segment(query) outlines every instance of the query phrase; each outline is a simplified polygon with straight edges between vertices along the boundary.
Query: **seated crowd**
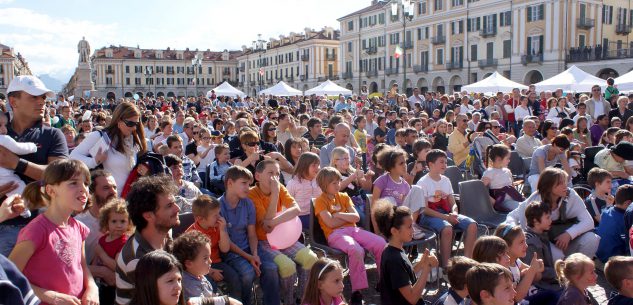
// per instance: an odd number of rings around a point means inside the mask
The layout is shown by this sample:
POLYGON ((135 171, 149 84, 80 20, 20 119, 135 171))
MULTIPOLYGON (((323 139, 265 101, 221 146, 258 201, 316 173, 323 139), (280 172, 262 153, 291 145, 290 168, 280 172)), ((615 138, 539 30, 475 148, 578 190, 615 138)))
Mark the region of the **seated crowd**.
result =
POLYGON ((631 254, 633 231, 633 96, 619 95, 610 78, 607 99, 598 85, 590 93, 536 92, 536 87, 488 96, 463 92, 447 95, 415 89, 409 98, 392 85, 386 97, 237 97, 143 98, 136 100, 66 99, 61 95, 57 97, 35 76, 18 76, 10 83, 6 101, 0 101, 0 166, 5 174, 0 181, 0 304, 254 304, 277 305, 364 304, 377 289, 381 304, 426 304, 426 283, 444 281, 449 289, 433 299, 435 304, 540 304, 565 305, 598 304, 588 288, 597 284, 596 268, 602 269, 613 291, 609 305, 633 304, 633 260, 631 254), (281 232, 288 243, 281 247, 271 238, 289 223, 296 223, 298 239, 289 231, 281 232), (378 279, 368 277, 366 254, 375 262, 378 279), (464 183, 475 183, 474 194, 461 192, 464 183), (352 288, 343 295, 346 272, 352 288), (482 207, 474 214, 469 205, 482 207))

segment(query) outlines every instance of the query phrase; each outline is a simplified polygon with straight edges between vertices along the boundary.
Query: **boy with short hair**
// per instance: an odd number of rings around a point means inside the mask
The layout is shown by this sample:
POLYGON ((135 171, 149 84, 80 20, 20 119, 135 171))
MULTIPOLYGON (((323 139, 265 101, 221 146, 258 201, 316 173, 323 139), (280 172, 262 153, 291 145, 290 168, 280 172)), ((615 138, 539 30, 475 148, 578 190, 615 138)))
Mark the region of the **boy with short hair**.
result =
POLYGON ((267 256, 259 256, 263 251, 258 245, 258 239, 256 233, 256 214, 254 204, 248 197, 250 186, 253 176, 249 170, 240 166, 232 166, 225 174, 226 193, 219 198, 221 215, 227 220, 227 231, 231 241, 230 250, 222 259, 237 271, 241 280, 242 294, 241 301, 245 304, 252 304, 251 296, 253 283, 255 276, 259 276, 263 292, 263 305, 280 305, 280 291, 277 265, 267 256))
POLYGON ((295 263, 302 266, 298 287, 299 293, 298 297, 302 296, 313 264, 317 261, 317 255, 301 243, 297 241, 291 246, 285 249, 274 249, 268 242, 266 234, 271 232, 277 225, 291 220, 299 215, 300 209, 297 203, 279 181, 280 169, 276 160, 263 160, 257 164, 255 172, 256 185, 251 188, 248 195, 254 204, 256 212, 256 232, 262 256, 267 256, 277 264, 281 281, 284 304, 291 304, 296 301, 294 285, 297 279, 297 269, 295 263))
POLYGON ((513 305, 516 292, 512 279, 512 275, 509 269, 497 264, 484 263, 475 266, 466 273, 466 285, 468 289, 469 295, 474 304, 479 305, 513 305))
POLYGON ((612 178, 611 174, 606 170, 597 167, 591 169, 588 173, 587 179, 588 183, 592 188, 593 190, 590 196, 585 199, 585 205, 594 220, 594 225, 596 226, 600 223, 602 211, 606 208, 613 205, 614 198, 611 194, 612 178))
POLYGON ((448 291, 437 300, 433 305, 461 305, 467 303, 466 299, 469 295, 466 285, 466 273, 472 268, 478 265, 478 262, 472 259, 461 256, 457 256, 450 259, 448 263, 447 270, 448 281, 450 285, 448 291))
POLYGON ((627 241, 628 231, 624 223, 624 213, 633 200, 633 185, 622 185, 617 190, 615 198, 615 205, 603 211, 601 216, 602 220, 596 230, 596 232, 600 237, 600 242, 596 255, 602 262, 606 262, 610 257, 618 255, 626 255, 628 251, 627 241))
POLYGON ((239 276, 236 270, 221 260, 220 254, 228 253, 230 249, 230 239, 226 230, 226 220, 220 214, 220 202, 215 198, 205 195, 201 195, 192 202, 192 211, 195 221, 186 231, 197 231, 202 233, 210 240, 211 250, 210 256, 211 264, 211 268, 208 274, 216 283, 222 281, 227 283, 229 295, 234 298, 241 299, 241 286, 239 276))
POLYGON ((214 149, 215 156, 215 160, 211 163, 209 175, 209 185, 208 187, 210 191, 217 195, 222 195, 225 191, 224 183, 223 182, 225 173, 232 165, 229 161, 230 157, 230 153, 228 144, 218 144, 214 149))
POLYGON ((548 205, 538 201, 534 201, 527 205, 525 212, 527 227, 525 232, 527 245, 526 256, 521 260, 530 262, 534 254, 544 262, 544 270, 541 274, 541 279, 533 284, 538 287, 553 290, 559 290, 560 288, 557 277, 547 232, 551 227, 552 222, 550 209, 548 205))
POLYGON ((440 249, 441 256, 440 263, 442 267, 445 267, 451 252, 453 237, 453 227, 458 228, 466 234, 464 241, 464 252, 466 257, 472 257, 473 246, 477 236, 477 223, 472 219, 458 213, 450 180, 443 175, 447 167, 447 156, 445 152, 438 149, 434 149, 427 154, 426 161, 430 171, 416 183, 425 195, 424 209, 419 224, 424 227, 429 227, 440 235, 440 249))
POLYGON ((238 301, 227 296, 218 296, 213 292, 213 287, 206 277, 210 270, 209 259, 211 252, 210 240, 202 233, 197 231, 190 231, 180 236, 174 240, 173 248, 172 252, 181 264, 184 270, 182 273, 182 287, 185 300, 189 301, 194 304, 240 304, 238 301))
POLYGON ((610 285, 614 287, 617 290, 618 294, 610 298, 607 305, 633 305, 633 278, 630 276, 633 271, 633 257, 627 256, 614 256, 609 259, 605 266, 604 272, 606 278, 610 285))

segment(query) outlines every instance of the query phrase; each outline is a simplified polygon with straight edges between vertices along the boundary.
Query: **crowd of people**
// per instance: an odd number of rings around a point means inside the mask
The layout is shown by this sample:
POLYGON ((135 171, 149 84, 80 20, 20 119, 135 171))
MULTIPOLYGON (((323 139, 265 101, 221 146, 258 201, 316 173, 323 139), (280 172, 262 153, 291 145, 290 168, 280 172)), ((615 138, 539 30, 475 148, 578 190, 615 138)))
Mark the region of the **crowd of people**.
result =
POLYGON ((422 92, 416 87, 408 97, 394 84, 383 97, 354 96, 234 97, 223 96, 125 99, 77 98, 70 100, 51 91, 35 76, 18 76, 9 84, 6 101, 0 100, 0 296, 1 304, 253 304, 278 305, 363 304, 375 288, 379 291, 381 304, 424 304, 426 283, 440 277, 450 288, 434 304, 598 304, 587 288, 596 284, 596 268, 602 269, 614 292, 609 305, 633 304, 633 259, 631 255, 633 226, 633 95, 620 94, 610 78, 606 89, 596 85, 587 93, 536 91, 535 87, 491 94, 422 92), (490 224, 460 210, 464 205, 473 204, 469 196, 460 196, 446 170, 456 166, 462 180, 479 180, 494 213, 505 215, 505 222, 490 224), (267 236, 278 226, 298 218, 304 234, 284 248, 277 247, 267 236), (368 253, 376 263, 377 285, 371 285, 365 260, 368 253), (436 235, 436 250, 408 245, 436 235), (345 268, 348 272, 352 294, 343 296, 345 268), (329 248, 342 252, 346 259, 328 259, 329 248), (518 158, 523 173, 512 172, 510 163, 518 158), (592 190, 585 199, 577 193, 577 187, 592 190), (323 235, 324 250, 318 247, 316 231, 323 235))

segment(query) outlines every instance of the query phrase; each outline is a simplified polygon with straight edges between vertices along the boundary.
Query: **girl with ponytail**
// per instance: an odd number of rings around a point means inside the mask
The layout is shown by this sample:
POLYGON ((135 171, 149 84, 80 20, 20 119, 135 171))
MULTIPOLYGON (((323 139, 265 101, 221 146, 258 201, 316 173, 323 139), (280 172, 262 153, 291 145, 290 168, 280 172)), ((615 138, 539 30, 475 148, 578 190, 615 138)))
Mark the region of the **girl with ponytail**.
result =
POLYGON ((511 171, 507 168, 510 161, 511 152, 509 148, 502 144, 495 144, 487 147, 486 152, 487 159, 486 162, 487 168, 481 179, 484 184, 489 187, 489 193, 492 198, 493 205, 496 211, 505 213, 509 212, 517 208, 524 199, 513 186, 513 177, 511 171))

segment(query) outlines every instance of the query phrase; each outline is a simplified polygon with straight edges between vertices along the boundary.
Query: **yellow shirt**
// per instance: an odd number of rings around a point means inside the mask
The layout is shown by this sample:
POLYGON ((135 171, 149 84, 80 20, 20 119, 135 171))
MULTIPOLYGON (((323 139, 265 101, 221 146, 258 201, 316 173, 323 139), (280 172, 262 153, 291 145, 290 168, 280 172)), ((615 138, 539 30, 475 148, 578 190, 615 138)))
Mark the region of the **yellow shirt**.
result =
POLYGON ((337 227, 333 228, 328 227, 322 220, 320 216, 320 212, 327 210, 331 214, 338 213, 336 212, 348 213, 352 211, 352 206, 353 204, 349 196, 344 193, 340 192, 336 194, 334 199, 329 199, 326 193, 322 193, 319 197, 315 199, 314 207, 314 211, 326 238, 335 230, 342 227, 354 227, 357 225, 354 223, 347 223, 337 227))
MULTIPOLYGON (((249 198, 253 201, 256 212, 256 233, 259 240, 267 240, 266 233, 263 227, 263 223, 266 213, 266 212, 271 200, 269 195, 265 195, 257 185, 252 187, 249 192, 249 198)), ((284 208, 289 208, 293 206, 295 201, 293 197, 289 194, 286 188, 282 185, 280 185, 279 198, 277 203, 277 207, 276 212, 280 212, 284 208)))
POLYGON ((456 129, 450 134, 448 141, 448 151, 452 153, 454 163, 458 166, 462 164, 466 159, 469 153, 469 146, 464 147, 464 143, 468 143, 466 136, 456 129))

